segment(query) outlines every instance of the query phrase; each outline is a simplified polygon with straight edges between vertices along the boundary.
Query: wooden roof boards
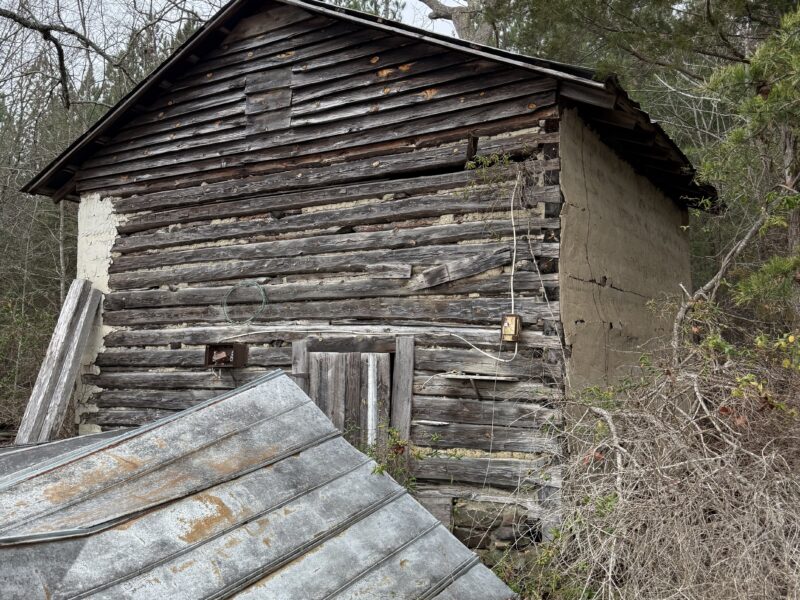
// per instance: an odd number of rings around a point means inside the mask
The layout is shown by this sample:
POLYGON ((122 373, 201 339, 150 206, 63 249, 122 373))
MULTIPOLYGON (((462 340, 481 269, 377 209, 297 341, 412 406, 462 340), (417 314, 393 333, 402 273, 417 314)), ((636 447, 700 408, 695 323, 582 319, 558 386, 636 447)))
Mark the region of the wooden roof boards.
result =
POLYGON ((86 445, 59 457, 8 472, 0 480, 0 583, 4 598, 255 598, 311 600, 317 598, 479 598, 488 600, 513 598, 514 594, 432 516, 388 476, 375 473, 375 463, 348 444, 313 402, 286 376, 274 372, 246 386, 158 422, 86 445))
MULTIPOLYGON (((612 77, 600 83, 591 70, 478 45, 355 11, 332 6, 317 0, 274 0, 259 4, 252 0, 232 0, 93 126, 81 136, 63 153, 23 187, 25 192, 49 195, 56 199, 75 198, 76 173, 81 174, 86 167, 85 163, 99 152, 126 123, 168 91, 175 93, 175 82, 184 74, 203 67, 203 57, 209 53, 209 65, 224 63, 238 42, 225 36, 244 22, 257 11, 273 11, 276 27, 291 28, 298 14, 306 16, 305 24, 320 20, 320 27, 352 29, 351 38, 364 34, 378 45, 384 40, 402 39, 411 49, 415 43, 494 65, 495 70, 508 69, 552 80, 560 103, 576 105, 587 110, 584 116, 616 151, 675 199, 684 198, 690 201, 715 195, 713 188, 697 186, 693 181, 694 171, 689 161, 658 125, 649 120, 612 77), (640 153, 640 145, 632 146, 625 143, 629 137, 642 136, 654 152, 640 153), (594 109, 612 114, 614 118, 595 121, 594 109), (218 50, 223 41, 233 45, 223 52, 218 50)), ((219 95, 210 99, 209 109, 233 97, 222 81, 219 95)), ((232 133, 222 130, 219 140, 228 140, 232 133)), ((281 43, 291 45, 295 40, 287 39, 281 43)), ((235 167, 239 158, 230 157, 235 167)), ((263 140, 271 145, 273 140, 263 140)))

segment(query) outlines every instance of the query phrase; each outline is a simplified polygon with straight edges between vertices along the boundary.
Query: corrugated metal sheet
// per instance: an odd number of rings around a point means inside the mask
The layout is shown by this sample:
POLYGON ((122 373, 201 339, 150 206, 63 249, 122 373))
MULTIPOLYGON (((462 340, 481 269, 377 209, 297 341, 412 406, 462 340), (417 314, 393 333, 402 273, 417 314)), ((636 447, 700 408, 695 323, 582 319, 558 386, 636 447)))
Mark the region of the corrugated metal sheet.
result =
POLYGON ((43 446, 18 450, 17 460, 27 452, 39 454, 38 460, 19 462, 0 479, 0 588, 3 598, 263 598, 267 599, 380 598, 508 599, 514 594, 442 525, 388 476, 375 473, 375 463, 344 441, 328 419, 290 379, 277 372, 240 389, 153 424, 106 438, 74 442, 56 459, 43 446))

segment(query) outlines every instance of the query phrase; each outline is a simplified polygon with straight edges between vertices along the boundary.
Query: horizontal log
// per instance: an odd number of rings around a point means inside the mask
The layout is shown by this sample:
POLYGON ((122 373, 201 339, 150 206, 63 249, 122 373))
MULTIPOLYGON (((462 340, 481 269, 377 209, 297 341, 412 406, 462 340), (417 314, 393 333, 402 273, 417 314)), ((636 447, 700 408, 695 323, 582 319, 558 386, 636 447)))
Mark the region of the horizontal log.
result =
POLYGON ((372 76, 350 87, 343 87, 340 81, 333 82, 334 91, 326 85, 320 86, 311 93, 309 88, 300 89, 293 98, 292 113, 298 117, 338 108, 345 105, 366 102, 372 100, 386 100, 402 94, 424 90, 458 80, 476 81, 476 77, 496 70, 498 66, 487 61, 475 61, 463 62, 463 57, 448 56, 446 60, 434 70, 422 70, 422 61, 415 62, 409 76, 406 71, 395 70, 400 76, 393 78, 372 76))
MULTIPOLYGON (((275 325, 262 325, 255 327, 248 325, 223 325, 199 327, 182 327, 173 329, 117 330, 107 334, 104 339, 105 347, 156 346, 177 343, 195 345, 216 343, 235 340, 252 343, 272 343, 278 341, 291 342, 315 336, 322 336, 331 340, 356 336, 393 342, 396 336, 413 336, 418 344, 441 344, 445 339, 449 345, 467 344, 458 337, 480 346, 494 346, 499 335, 498 328, 464 327, 449 327, 433 325, 422 327, 391 325, 348 325, 336 326, 324 324, 313 325, 292 323, 283 323, 275 325)), ((450 390, 456 390, 452 395, 473 397, 468 392, 473 389, 468 382, 453 382, 452 387, 442 387, 445 382, 439 377, 424 376, 422 380, 430 380, 428 386, 415 379, 415 392, 424 395, 451 395, 450 390)), ((559 347, 559 339, 554 336, 546 336, 534 330, 523 330, 521 343, 530 347, 559 347)), ((535 384, 518 384, 519 389, 538 398, 553 398, 558 391, 535 384)), ((498 385, 498 395, 503 390, 503 386, 498 385)), ((478 389, 486 387, 482 383, 478 389)))
MULTIPOLYGON (((442 373, 431 375, 427 374, 415 376, 413 390, 415 395, 440 396, 447 396, 463 398, 479 398, 483 400, 512 400, 537 402, 550 404, 563 398, 563 392, 560 387, 549 386, 529 381, 510 382, 485 380, 461 380, 449 379, 442 373)), ((554 341, 558 344, 558 338, 554 336, 540 336, 554 341)), ((537 346, 533 341, 532 346, 537 346)))
POLYGON ((562 376, 562 366, 558 364, 550 364, 539 358, 531 358, 523 355, 518 351, 514 357, 514 345, 506 343, 503 353, 495 351, 490 354, 507 362, 499 362, 472 349, 448 348, 426 349, 418 348, 415 352, 415 368, 419 370, 437 372, 447 372, 496 376, 507 376, 527 379, 535 377, 546 377, 560 380, 562 376))
MULTIPOLYGON (((201 349, 184 350, 180 349, 172 350, 127 350, 106 350, 100 353, 95 361, 96 366, 113 368, 132 367, 174 367, 203 368, 205 355, 205 351, 201 349)), ((284 366, 291 366, 291 347, 267 348, 258 348, 250 347, 248 351, 246 364, 251 367, 284 366)))
MULTIPOLYGON (((345 94, 369 87, 374 87, 376 83, 386 86, 398 85, 407 80, 431 81, 422 78, 423 75, 436 72, 431 77, 442 76, 446 73, 467 74, 479 72, 472 67, 473 61, 469 57, 456 53, 433 52, 431 55, 418 58, 410 63, 401 56, 397 57, 393 63, 384 56, 383 65, 377 72, 373 69, 338 77, 329 68, 327 74, 323 70, 317 72, 317 76, 329 76, 315 84, 309 84, 296 88, 293 95, 293 106, 304 108, 318 101, 335 105, 337 97, 346 98, 345 94)), ((481 61, 489 68, 494 68, 495 64, 488 61, 481 61)))
POLYGON ((499 504, 498 509, 505 505, 516 506, 525 511, 527 518, 552 519, 553 510, 544 508, 541 504, 538 494, 534 492, 523 494, 521 490, 511 490, 500 488, 495 488, 484 485, 453 484, 449 485, 441 482, 433 483, 428 483, 421 481, 414 492, 415 496, 428 499, 450 498, 451 499, 460 498, 480 502, 485 502, 499 504))
POLYGON ((194 225, 190 224, 151 233, 137 233, 118 239, 113 250, 123 253, 188 244, 259 235, 273 235, 319 229, 387 222, 448 214, 465 214, 475 212, 488 212, 504 191, 499 185, 497 189, 481 189, 469 194, 450 194, 422 196, 357 205, 348 208, 334 207, 330 209, 292 215, 277 219, 268 215, 259 218, 232 222, 194 225))
POLYGON ((411 462, 411 472, 417 480, 424 480, 471 483, 496 487, 518 489, 543 486, 557 488, 562 487, 561 471, 560 467, 553 465, 551 460, 547 458, 532 460, 497 458, 478 458, 464 457, 460 458, 429 457, 411 462))
MULTIPOLYGON (((306 273, 369 273, 377 277, 383 272, 395 273, 393 265, 412 264, 419 266, 437 264, 446 258, 459 259, 486 252, 492 252, 503 245, 496 243, 477 243, 468 245, 436 245, 386 250, 374 250, 343 253, 249 260, 228 260, 166 267, 158 270, 144 270, 111 274, 109 278, 110 287, 114 290, 144 288, 168 284, 203 282, 306 273)), ((527 238, 523 238, 518 253, 518 261, 529 260, 531 248, 537 257, 558 255, 558 244, 553 243, 527 242, 527 238)))
MULTIPOLYGON (((503 298, 432 299, 423 298, 374 298, 333 301, 278 303, 269 303, 261 310, 261 305, 235 305, 228 308, 228 316, 234 320, 245 320, 260 312, 253 321, 258 323, 287 319, 348 319, 352 318, 382 320, 395 319, 404 320, 420 320, 478 324, 497 322, 498 316, 508 309, 508 300, 503 298)), ((201 323, 226 323, 226 318, 221 306, 208 306, 126 310, 110 312, 105 315, 105 324, 115 326, 159 325, 201 323)), ((557 318, 558 304, 554 303, 546 304, 535 299, 517 298, 517 312, 525 321, 531 323, 541 319, 550 319, 554 309, 557 318)), ((438 361, 431 360, 423 364, 436 366, 435 370, 449 371, 458 364, 455 358, 447 365, 443 359, 438 361)), ((472 360, 469 364, 477 368, 481 363, 472 360)))
POLYGON ((170 410, 150 409, 118 408, 112 408, 108 409, 104 408, 96 412, 82 413, 80 422, 107 427, 119 427, 138 426, 146 424, 168 416, 174 415, 175 411, 170 410))
MULTIPOLYGON (((123 173, 131 180, 148 179, 159 173, 185 174, 196 170, 194 164, 201 165, 204 171, 234 163, 249 163, 257 156, 261 160, 285 158, 296 155, 295 145, 315 141, 314 152, 329 151, 354 145, 372 143, 418 133, 428 133, 474 122, 477 115, 496 116, 488 107, 509 116, 553 104, 555 82, 547 79, 534 79, 505 86, 438 100, 434 99, 422 105, 397 107, 386 111, 360 112, 360 116, 301 127, 281 128, 253 139, 231 141, 224 143, 213 142, 213 146, 187 147, 183 142, 148 145, 145 156, 139 149, 129 151, 108 149, 108 156, 94 158, 95 163, 104 160, 109 164, 83 167, 79 175, 83 183, 123 173)), ((158 124, 159 131, 168 124, 158 124)))
POLYGON ((555 425, 560 423, 560 414, 553 409, 537 404, 515 400, 501 401, 479 400, 459 398, 448 398, 414 395, 412 406, 412 418, 418 420, 508 426, 537 429, 545 425, 555 425))
MULTIPOLYGON (((371 232, 353 232, 341 234, 309 235, 303 237, 262 242, 254 242, 201 248, 166 250, 144 254, 126 255, 115 258, 110 269, 111 273, 150 268, 222 260, 245 260, 259 258, 279 258, 361 250, 394 249, 432 244, 438 245, 492 237, 511 236, 514 230, 513 223, 509 220, 487 218, 480 221, 457 222, 446 225, 400 228, 371 232)), ((558 229, 560 219, 532 217, 517 219, 516 228, 519 232, 541 229, 558 229)), ((504 264, 500 257, 483 258, 481 263, 492 265, 469 274, 476 274, 493 267, 504 264)), ((452 268, 449 277, 441 281, 456 279, 455 274, 466 273, 469 268, 452 268)), ((332 228, 337 226, 324 215, 320 218, 320 224, 332 228)), ((554 258, 555 247, 539 245, 541 250, 554 258)), ((325 211, 333 219, 337 219, 335 211, 325 211)), ((269 221, 264 227, 274 224, 278 228, 281 222, 269 221)), ((345 215, 339 223, 347 223, 345 215)), ((495 216, 488 212, 487 217, 495 216)), ((348 211, 340 210, 340 214, 348 211)), ((505 262, 510 262, 509 256, 505 262)))
MULTIPOLYGON (((406 114, 410 114, 409 107, 416 107, 422 117, 426 113, 425 106, 450 98, 480 91, 485 92, 504 86, 527 86, 534 91, 540 91, 540 86, 533 86, 529 83, 536 78, 517 70, 495 69, 480 76, 449 81, 432 82, 420 92, 412 90, 391 95, 387 93, 377 97, 368 106, 358 102, 350 104, 343 102, 338 106, 301 115, 293 111, 291 126, 298 127, 320 125, 343 119, 362 117, 365 113, 374 114, 403 108, 406 114)), ((393 116, 387 115, 388 120, 393 116)))
POLYGON ((217 396, 222 392, 214 390, 108 390, 92 395, 88 403, 103 408, 123 407, 130 408, 148 408, 168 410, 182 410, 217 396))
POLYGON ((83 381, 88 384, 95 385, 103 389, 119 389, 126 390, 135 389, 168 390, 193 389, 224 390, 234 389, 261 377, 275 369, 268 368, 243 370, 239 369, 210 371, 210 369, 202 371, 167 371, 163 372, 147 371, 103 372, 99 374, 84 374, 83 381))
MULTIPOLYGON (((266 159, 260 162, 255 154, 251 160, 232 164, 211 174, 204 171, 201 178, 200 170, 192 175, 171 176, 164 175, 145 181, 131 181, 125 177, 113 178, 84 189, 78 184, 79 191, 97 190, 101 194, 122 197, 138 194, 154 194, 169 191, 173 193, 188 188, 197 187, 199 183, 209 185, 228 182, 241 186, 242 179, 257 180, 262 176, 290 171, 294 169, 313 169, 335 164, 341 165, 371 158, 391 156, 462 141, 465 145, 469 136, 481 138, 506 132, 522 130, 538 126, 542 119, 557 119, 557 108, 553 105, 544 105, 523 114, 516 111, 508 115, 495 112, 496 120, 484 116, 479 123, 468 123, 444 130, 433 131, 412 136, 381 140, 363 144, 353 144, 331 151, 306 153, 305 146, 313 150, 313 144, 300 145, 292 157, 279 159, 266 159)), ((382 176, 383 165, 372 162, 372 169, 364 172, 364 176, 350 181, 364 180, 382 176)), ((420 165, 414 172, 429 173, 443 170, 428 162, 420 165)), ((313 187, 298 177, 294 189, 313 187)))
POLYGON ((411 441, 418 446, 437 448, 460 448, 498 451, 511 451, 520 452, 543 453, 558 455, 560 450, 557 440, 548 436, 540 435, 533 435, 529 429, 510 427, 451 423, 442 425, 432 425, 412 422, 411 433, 411 441))
MULTIPOLYGON (((335 300, 351 298, 394 297, 429 294, 465 294, 478 293, 486 295, 503 294, 509 290, 509 275, 504 273, 499 275, 473 277, 440 286, 433 290, 417 291, 410 288, 406 280, 367 277, 357 278, 352 276, 340 278, 306 282, 301 281, 288 283, 271 282, 262 286, 269 302, 280 302, 318 300, 335 300)), ((240 287, 234 291, 233 286, 224 285, 212 287, 188 287, 175 290, 124 290, 106 294, 105 309, 109 311, 138 308, 156 308, 172 306, 201 306, 221 304, 227 295, 227 304, 253 304, 261 302, 261 293, 253 286, 240 287)), ((516 292, 542 292, 543 288, 549 290, 558 285, 557 274, 539 275, 534 272, 516 272, 514 285, 516 292)))
MULTIPOLYGON (((387 193, 423 194, 466 186, 485 177, 483 171, 462 171, 467 155, 466 140, 454 143, 351 162, 290 173, 281 173, 239 181, 229 181, 176 191, 169 194, 157 193, 112 200, 117 213, 127 213, 143 210, 158 211, 145 215, 129 217, 119 230, 125 232, 157 227, 163 215, 167 220, 162 225, 178 223, 187 218, 197 219, 260 214, 273 210, 284 210, 293 206, 300 208, 344 199, 353 200, 382 196, 387 193), (456 168, 457 172, 425 176, 426 166, 439 169, 456 168), (359 179, 376 176, 395 179, 357 183, 359 179), (216 204, 202 208, 199 213, 191 213, 200 205, 212 204, 216 204), (311 204, 304 204, 306 195, 312 196, 311 204), (303 192, 288 193, 303 187, 303 192), (399 179, 410 172, 413 176, 399 179), (237 204, 234 200, 247 197, 237 204), (263 195, 281 193, 275 197, 263 195), (173 207, 192 207, 181 210, 173 207)), ((507 136, 499 139, 483 138, 478 143, 479 155, 518 153, 525 148, 532 152, 539 146, 557 141, 553 134, 532 133, 507 136)), ((510 169, 493 168, 491 181, 501 181, 505 171, 510 179, 515 175, 510 169)))
POLYGON ((258 172, 255 165, 303 155, 340 151, 350 151, 354 148, 424 135, 471 127, 521 115, 533 115, 543 107, 552 107, 555 102, 555 94, 551 91, 523 94, 523 87, 517 93, 508 92, 509 97, 490 103, 478 95, 463 104, 444 99, 441 103, 447 103, 445 112, 419 118, 401 113, 387 125, 385 115, 376 115, 380 120, 365 117, 354 123, 346 121, 319 126, 303 128, 297 132, 289 130, 284 134, 276 133, 249 140, 244 145, 238 142, 210 150, 206 158, 199 152, 154 158, 108 168, 116 170, 112 173, 103 172, 104 167, 81 171, 78 186, 79 191, 98 190, 121 184, 129 185, 185 175, 202 176, 203 181, 210 182, 230 178, 230 165, 234 164, 249 171, 258 172))

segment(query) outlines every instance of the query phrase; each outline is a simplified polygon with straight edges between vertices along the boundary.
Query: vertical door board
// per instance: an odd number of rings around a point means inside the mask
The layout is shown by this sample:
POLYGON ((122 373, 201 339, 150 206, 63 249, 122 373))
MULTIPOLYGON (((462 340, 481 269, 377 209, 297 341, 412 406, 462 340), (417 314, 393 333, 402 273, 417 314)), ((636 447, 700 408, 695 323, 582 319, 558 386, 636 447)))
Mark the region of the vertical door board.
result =
POLYGON ((364 450, 373 445, 380 451, 386 449, 390 416, 391 369, 390 355, 385 353, 333 352, 308 352, 307 356, 309 389, 308 394, 344 435, 349 442, 364 450))

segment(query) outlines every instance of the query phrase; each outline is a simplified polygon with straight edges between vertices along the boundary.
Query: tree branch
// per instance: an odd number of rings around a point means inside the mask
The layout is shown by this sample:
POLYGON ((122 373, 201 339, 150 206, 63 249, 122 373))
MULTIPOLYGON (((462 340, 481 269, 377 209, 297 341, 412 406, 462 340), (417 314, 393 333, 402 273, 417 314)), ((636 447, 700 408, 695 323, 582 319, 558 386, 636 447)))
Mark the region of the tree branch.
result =
POLYGON ((451 19, 453 18, 456 7, 447 6, 438 0, 421 0, 421 2, 427 6, 431 11, 427 17, 432 20, 443 19, 451 19))
POLYGON ((59 61, 59 68, 61 72, 62 84, 66 89, 66 70, 63 47, 53 33, 60 33, 74 38, 84 47, 93 51, 114 67, 118 69, 127 77, 129 81, 134 82, 133 78, 121 64, 85 35, 74 29, 64 25, 43 23, 39 21, 4 8, 0 8, 0 17, 10 20, 27 29, 38 32, 49 42, 55 46, 59 61))

